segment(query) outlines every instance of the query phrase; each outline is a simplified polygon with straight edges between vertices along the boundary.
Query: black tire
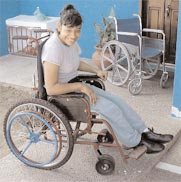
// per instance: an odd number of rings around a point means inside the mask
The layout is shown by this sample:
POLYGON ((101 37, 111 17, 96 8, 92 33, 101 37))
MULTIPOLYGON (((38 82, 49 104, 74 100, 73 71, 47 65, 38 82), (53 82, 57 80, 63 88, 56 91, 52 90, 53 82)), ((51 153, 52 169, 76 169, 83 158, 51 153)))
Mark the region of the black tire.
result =
POLYGON ((59 140, 59 150, 58 150, 56 158, 48 164, 44 165, 45 166, 27 164, 26 162, 22 161, 23 162, 28 165, 32 167, 34 167, 49 170, 54 169, 60 167, 66 163, 68 161, 72 154, 74 146, 74 140, 72 134, 72 130, 71 126, 69 122, 63 113, 55 106, 47 101, 39 99, 31 99, 29 100, 22 101, 16 104, 9 109, 5 117, 3 126, 4 132, 5 137, 8 145, 13 154, 19 159, 17 156, 17 153, 14 152, 17 150, 16 146, 10 144, 9 142, 13 142, 11 136, 8 136, 7 128, 9 123, 8 123, 14 116, 24 112, 29 113, 35 113, 35 115, 37 111, 37 115, 42 117, 45 118, 50 117, 48 118, 53 120, 49 123, 53 129, 54 132, 59 140), (57 132, 61 132, 55 124, 58 124, 65 128, 64 129, 63 131, 66 132, 67 142, 67 147, 65 153, 62 158, 62 153, 61 151, 62 145, 60 137, 64 138, 63 134, 57 132), (12 151, 12 146, 16 149, 12 151))
POLYGON ((102 154, 99 158, 98 162, 96 164, 96 171, 100 174, 104 175, 108 175, 112 174, 115 168, 115 162, 113 157, 109 155, 105 154, 102 154))

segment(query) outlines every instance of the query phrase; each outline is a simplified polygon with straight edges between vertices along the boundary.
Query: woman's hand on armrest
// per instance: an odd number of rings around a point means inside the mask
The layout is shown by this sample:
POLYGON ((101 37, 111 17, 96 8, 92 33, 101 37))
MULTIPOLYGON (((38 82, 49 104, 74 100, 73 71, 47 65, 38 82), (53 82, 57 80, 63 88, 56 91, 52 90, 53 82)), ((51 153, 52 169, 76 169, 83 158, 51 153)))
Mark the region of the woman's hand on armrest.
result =
POLYGON ((103 71, 98 68, 93 66, 82 60, 80 61, 79 70, 93 73, 97 74, 97 77, 98 75, 101 79, 106 80, 107 78, 107 71, 103 71))
POLYGON ((91 104, 95 104, 97 100, 97 96, 95 92, 88 86, 86 84, 82 83, 82 86, 80 91, 83 93, 84 93, 89 97, 91 104))
POLYGON ((96 76, 99 76, 102 80, 106 80, 107 78, 108 72, 106 71, 98 70, 96 74, 98 75, 96 76))

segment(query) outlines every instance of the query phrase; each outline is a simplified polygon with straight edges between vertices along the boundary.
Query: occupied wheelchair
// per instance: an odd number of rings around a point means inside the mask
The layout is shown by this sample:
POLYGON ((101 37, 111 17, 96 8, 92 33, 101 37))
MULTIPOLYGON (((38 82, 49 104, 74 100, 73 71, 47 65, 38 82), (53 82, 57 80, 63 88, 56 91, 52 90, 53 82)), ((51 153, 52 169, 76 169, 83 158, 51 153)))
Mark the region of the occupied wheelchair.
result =
POLYGON ((142 89, 142 79, 149 79, 156 75, 160 65, 161 61, 163 65, 163 72, 160 81, 160 85, 163 89, 165 87, 168 77, 168 73, 165 68, 165 33, 161 30, 144 28, 143 30, 140 15, 134 14, 135 17, 128 19, 117 19, 114 17, 110 17, 114 23, 115 28, 116 40, 112 40, 106 43, 102 49, 101 58, 101 65, 102 69, 108 71, 108 81, 117 86, 122 86, 129 81, 128 87, 130 94, 136 95, 140 93, 142 89), (156 34, 156 38, 151 38, 147 36, 143 36, 144 31, 150 34, 156 34))
MULTIPOLYGON (((100 146, 105 147, 114 147, 118 149, 124 162, 127 162, 128 157, 137 159, 143 155, 146 151, 146 146, 140 146, 134 149, 127 149, 123 146, 120 145, 116 137, 112 128, 106 120, 100 118, 98 114, 90 111, 89 100, 85 94, 81 93, 72 93, 54 96, 47 95, 46 90, 44 87, 44 81, 43 68, 41 58, 42 47, 46 41, 44 41, 39 47, 37 62, 38 78, 38 87, 36 93, 36 97, 28 100, 21 101, 10 108, 5 117, 4 124, 4 133, 8 145, 13 154, 22 162, 29 166, 42 169, 51 170, 62 166, 68 161, 72 154, 75 144, 92 145, 97 155, 98 160, 96 164, 96 168, 97 172, 103 175, 111 174, 115 168, 115 161, 113 157, 109 155, 101 153, 100 146), (99 128, 100 132, 96 126, 106 126, 106 129, 99 128), (91 139, 85 136, 92 135, 91 139)), ((80 75, 71 81, 73 82, 78 81, 92 84, 102 89, 105 89, 104 83, 96 75, 80 75)))

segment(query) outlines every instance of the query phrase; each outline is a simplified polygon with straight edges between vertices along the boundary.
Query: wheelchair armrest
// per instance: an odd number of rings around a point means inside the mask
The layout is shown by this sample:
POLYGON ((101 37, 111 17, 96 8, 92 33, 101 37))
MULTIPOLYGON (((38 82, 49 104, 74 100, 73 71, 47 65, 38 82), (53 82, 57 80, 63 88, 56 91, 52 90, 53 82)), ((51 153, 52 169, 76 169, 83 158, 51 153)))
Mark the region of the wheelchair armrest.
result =
POLYGON ((98 76, 94 74, 90 75, 81 74, 80 76, 79 74, 77 79, 81 82, 84 82, 89 84, 92 85, 93 85, 101 89, 105 90, 105 86, 101 78, 98 76))
POLYGON ((144 32, 157 33, 161 34, 165 36, 165 32, 164 34, 163 30, 157 29, 144 28, 142 31, 144 32))
POLYGON ((71 93, 56 95, 58 96, 51 96, 54 97, 67 98, 85 98, 86 96, 87 95, 81 92, 71 92, 71 93))
POLYGON ((131 36, 135 36, 140 37, 138 33, 128 32, 117 32, 118 35, 122 35, 131 36))
POLYGON ((92 75, 94 74, 90 75, 81 74, 77 76, 79 77, 78 78, 81 80, 94 79, 92 80, 96 79, 100 79, 100 77, 96 75, 92 75))

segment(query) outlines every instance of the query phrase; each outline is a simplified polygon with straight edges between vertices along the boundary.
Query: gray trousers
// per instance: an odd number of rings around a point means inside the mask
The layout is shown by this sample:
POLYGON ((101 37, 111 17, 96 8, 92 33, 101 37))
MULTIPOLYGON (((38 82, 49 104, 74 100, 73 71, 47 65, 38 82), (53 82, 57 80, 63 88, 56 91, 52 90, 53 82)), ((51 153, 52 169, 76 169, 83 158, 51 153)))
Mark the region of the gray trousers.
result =
POLYGON ((142 120, 136 112, 125 102, 119 97, 115 95, 109 93, 105 91, 94 86, 89 85, 94 91, 97 95, 98 99, 95 105, 91 105, 91 111, 93 111, 99 113, 111 126, 120 144, 122 144, 128 147, 133 147, 139 144, 139 143, 141 139, 141 133, 147 128, 142 120))

